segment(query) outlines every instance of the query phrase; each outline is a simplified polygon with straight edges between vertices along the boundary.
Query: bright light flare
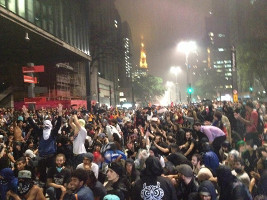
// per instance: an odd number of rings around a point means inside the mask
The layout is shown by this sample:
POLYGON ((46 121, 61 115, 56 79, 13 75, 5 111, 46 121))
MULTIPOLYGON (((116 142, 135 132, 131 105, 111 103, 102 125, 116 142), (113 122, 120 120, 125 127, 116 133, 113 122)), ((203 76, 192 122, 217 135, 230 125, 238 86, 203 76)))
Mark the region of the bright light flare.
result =
POLYGON ((178 51, 179 51, 186 54, 187 55, 191 52, 195 52, 197 48, 196 42, 194 41, 181 41, 178 45, 177 47, 178 51))
POLYGON ((181 72, 181 68, 178 66, 173 66, 170 68, 170 72, 176 75, 177 75, 181 72))

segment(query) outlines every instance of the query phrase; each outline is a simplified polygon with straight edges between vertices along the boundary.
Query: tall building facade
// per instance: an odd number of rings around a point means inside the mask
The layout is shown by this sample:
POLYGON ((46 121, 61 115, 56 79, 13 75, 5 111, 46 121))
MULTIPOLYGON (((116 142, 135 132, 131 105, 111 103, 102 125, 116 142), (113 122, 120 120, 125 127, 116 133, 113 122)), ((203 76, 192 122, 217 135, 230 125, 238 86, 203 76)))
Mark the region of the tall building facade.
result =
MULTIPOLYGON (((0 80, 6 86, 1 88, 3 93, 9 88, 13 88, 9 94, 15 102, 22 101, 27 97, 43 97, 47 100, 80 99, 89 100, 89 92, 87 89, 89 76, 88 71, 90 59, 89 42, 90 28, 88 22, 88 12, 89 7, 88 2, 83 1, 65 0, 52 1, 30 0, 25 1, 9 0, 11 1, 0 0, 0 24, 1 28, 0 35, 0 69, 2 73, 0 80), (23 82, 22 66, 27 66, 27 63, 46 66, 44 72, 34 74, 38 81, 34 86, 23 82)), ((0 101, 4 101, 5 96, 0 101)))
POLYGON ((91 73, 92 77, 91 82, 91 89, 92 97, 94 100, 103 104, 112 105, 117 105, 119 102, 119 73, 124 67, 124 43, 122 35, 122 24, 120 16, 116 8, 113 0, 106 1, 90 0, 89 3, 92 10, 89 14, 90 26, 91 30, 90 43, 90 51, 92 56, 91 69, 92 67, 91 73))
POLYGON ((210 11, 210 15, 206 19, 206 29, 208 41, 207 53, 208 59, 207 57, 208 63, 209 77, 214 80, 214 85, 216 94, 221 94, 222 96, 227 95, 232 95, 233 85, 233 76, 232 63, 231 50, 232 46, 230 40, 229 25, 229 21, 226 1, 212 1, 212 10, 210 11))
POLYGON ((122 32, 123 42, 124 52, 123 67, 120 71, 119 76, 119 88, 120 104, 132 102, 133 100, 132 78, 133 68, 132 64, 133 46, 131 32, 131 30, 129 25, 127 22, 123 22, 122 25, 122 32))

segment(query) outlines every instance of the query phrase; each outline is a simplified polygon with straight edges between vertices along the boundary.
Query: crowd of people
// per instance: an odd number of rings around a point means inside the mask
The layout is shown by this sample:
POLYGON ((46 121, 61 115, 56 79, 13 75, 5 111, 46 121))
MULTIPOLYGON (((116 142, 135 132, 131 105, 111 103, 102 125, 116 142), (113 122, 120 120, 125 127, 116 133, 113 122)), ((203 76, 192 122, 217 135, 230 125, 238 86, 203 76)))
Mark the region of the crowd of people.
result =
POLYGON ((209 102, 187 105, 173 105, 166 107, 154 106, 129 110, 93 106, 91 110, 76 107, 64 108, 60 103, 57 108, 44 108, 37 110, 28 110, 25 105, 19 111, 12 108, 0 108, 0 191, 1 199, 52 200, 139 200, 230 200, 249 200, 253 199, 262 200, 267 198, 267 117, 264 103, 249 101, 245 103, 217 102, 209 102))

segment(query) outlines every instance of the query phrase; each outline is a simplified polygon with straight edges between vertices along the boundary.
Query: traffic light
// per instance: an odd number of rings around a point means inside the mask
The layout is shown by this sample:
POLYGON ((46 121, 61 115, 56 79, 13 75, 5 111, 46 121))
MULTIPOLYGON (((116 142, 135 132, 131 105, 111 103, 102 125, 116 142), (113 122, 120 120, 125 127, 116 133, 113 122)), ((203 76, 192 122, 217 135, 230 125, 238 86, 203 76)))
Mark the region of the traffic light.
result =
POLYGON ((251 92, 253 92, 253 87, 251 85, 249 88, 250 93, 251 92))
POLYGON ((188 93, 191 94, 192 92, 192 88, 188 88, 188 93))
POLYGON ((191 84, 189 84, 188 87, 187 91, 189 95, 190 93, 190 96, 193 92, 193 87, 192 89, 191 84))

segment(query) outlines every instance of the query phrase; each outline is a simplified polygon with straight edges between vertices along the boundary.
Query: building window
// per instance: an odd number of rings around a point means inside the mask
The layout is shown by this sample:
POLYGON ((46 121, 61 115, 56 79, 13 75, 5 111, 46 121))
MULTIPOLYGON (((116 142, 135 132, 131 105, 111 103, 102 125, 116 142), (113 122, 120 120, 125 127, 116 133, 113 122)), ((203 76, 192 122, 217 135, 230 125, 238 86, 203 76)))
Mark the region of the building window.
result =
POLYGON ((232 76, 232 73, 230 72, 226 73, 225 72, 225 76, 232 76))
POLYGON ((226 51, 226 49, 224 48, 218 48, 218 51, 221 52, 226 51))
POLYGON ((119 94, 121 97, 124 96, 124 92, 120 92, 119 94))
POLYGON ((218 36, 219 37, 225 37, 225 34, 223 34, 219 33, 218 36))
POLYGON ((225 85, 226 90, 228 88, 232 88, 232 85, 225 85))
POLYGON ((222 72, 222 69, 218 69, 215 71, 219 72, 222 72))
POLYGON ((8 3, 8 9, 13 12, 15 13, 16 11, 16 0, 9 0, 8 3))
POLYGON ((18 3, 18 15, 24 18, 25 18, 25 0, 19 0, 18 3))

